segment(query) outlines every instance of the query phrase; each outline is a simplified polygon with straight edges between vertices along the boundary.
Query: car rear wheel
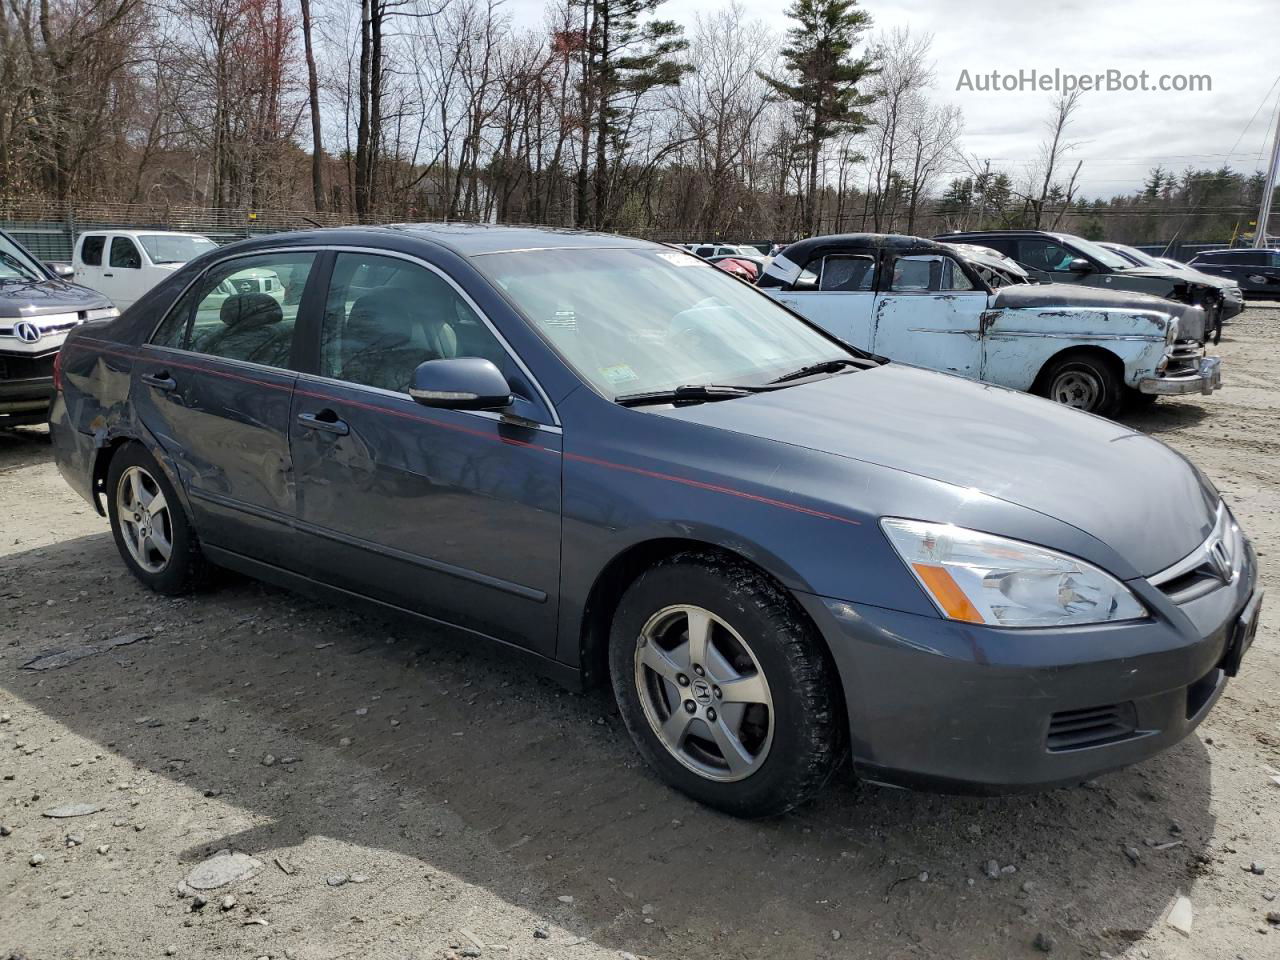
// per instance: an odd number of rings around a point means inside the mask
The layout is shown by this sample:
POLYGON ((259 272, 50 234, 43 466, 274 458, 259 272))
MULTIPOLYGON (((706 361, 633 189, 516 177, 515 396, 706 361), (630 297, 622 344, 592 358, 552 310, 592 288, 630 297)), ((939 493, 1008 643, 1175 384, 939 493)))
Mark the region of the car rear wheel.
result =
POLYGON ((130 443, 112 457, 107 478, 108 516, 116 544, 122 558, 135 577, 152 590, 172 595, 188 592, 204 578, 207 567, 194 532, 174 488, 161 468, 140 444, 130 443))
POLYGON ((1101 357, 1089 354, 1070 354, 1052 362, 1041 375, 1040 386, 1042 395, 1065 406, 1106 417, 1114 416, 1118 412, 1123 396, 1124 383, 1111 364, 1101 357))
POLYGON ((625 593, 615 614, 610 637, 610 673, 621 715, 641 754, 667 783, 709 805, 741 817, 778 815, 810 798, 836 769, 844 737, 839 692, 822 642, 788 595, 763 575, 742 563, 714 556, 690 554, 668 560, 641 575, 625 593))

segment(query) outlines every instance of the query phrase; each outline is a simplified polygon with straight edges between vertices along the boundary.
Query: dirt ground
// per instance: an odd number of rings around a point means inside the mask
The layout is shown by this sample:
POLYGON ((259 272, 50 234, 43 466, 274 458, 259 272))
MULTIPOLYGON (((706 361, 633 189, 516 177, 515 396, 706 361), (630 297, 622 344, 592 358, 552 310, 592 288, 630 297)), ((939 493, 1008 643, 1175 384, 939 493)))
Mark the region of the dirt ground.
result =
POLYGON ((1199 732, 1157 759, 1070 790, 1000 799, 954 798, 861 787, 847 777, 810 806, 778 821, 745 823, 714 814, 663 787, 640 764, 606 696, 569 694, 495 655, 237 579, 198 597, 174 601, 148 594, 124 571, 103 521, 62 483, 41 429, 0 434, 0 825, 0 957, 53 958, 436 958, 447 956, 546 958, 957 958, 1118 956, 1188 960, 1280 958, 1280 929, 1265 918, 1280 906, 1280 786, 1271 781, 1280 753, 1280 308, 1252 306, 1222 340, 1226 389, 1214 396, 1162 401, 1130 422, 1192 456, 1219 485, 1258 547, 1272 602, 1244 669, 1199 732), (262 865, 254 875, 197 897, 180 885, 196 864, 225 849, 250 855, 262 865), (49 670, 23 668, 40 653, 90 644, 100 652, 49 670), (1162 919, 1179 891, 1192 900, 1195 923, 1188 938, 1162 919), (45 812, 71 802, 101 808, 85 816, 52 820, 45 812))

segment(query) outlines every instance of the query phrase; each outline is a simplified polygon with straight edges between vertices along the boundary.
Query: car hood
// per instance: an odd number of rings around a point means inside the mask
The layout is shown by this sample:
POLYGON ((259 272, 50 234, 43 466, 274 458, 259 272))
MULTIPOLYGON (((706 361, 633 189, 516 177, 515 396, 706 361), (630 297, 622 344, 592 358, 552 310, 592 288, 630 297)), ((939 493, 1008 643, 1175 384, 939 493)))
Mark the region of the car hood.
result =
POLYGON ((0 317, 13 318, 26 318, 44 315, 112 307, 111 301, 99 293, 84 286, 59 280, 41 280, 35 281, 0 284, 0 317))
MULTIPOLYGON (((1074 411, 1037 397, 900 364, 893 363, 735 400, 657 409, 654 413, 877 465, 977 491, 1063 521, 1109 545, 1144 576, 1163 570, 1198 547, 1213 529, 1219 494, 1191 463, 1164 444, 1111 421, 1074 411)), ((950 517, 923 518, 947 522, 950 517)))
POLYGON ((992 307, 1010 309, 1067 307, 1065 308, 1153 310, 1179 318, 1179 337, 1185 339, 1203 339, 1205 326, 1205 313, 1201 307, 1145 293, 1115 288, 1106 288, 1060 283, 1011 284, 997 290, 992 301, 992 307))

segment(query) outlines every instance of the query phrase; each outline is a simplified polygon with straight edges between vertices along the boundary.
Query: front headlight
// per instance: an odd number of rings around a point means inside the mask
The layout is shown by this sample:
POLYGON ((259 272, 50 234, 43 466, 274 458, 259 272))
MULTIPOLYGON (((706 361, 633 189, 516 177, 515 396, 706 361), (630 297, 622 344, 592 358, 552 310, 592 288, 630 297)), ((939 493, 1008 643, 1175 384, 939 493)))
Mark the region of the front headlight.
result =
POLYGON ((1081 560, 1034 545, 950 525, 884 517, 881 524, 889 540, 943 615, 954 620, 1004 627, 1070 626, 1144 618, 1148 612, 1128 588, 1109 574, 1081 560))
POLYGON ((86 320, 91 321, 118 317, 120 313, 116 307, 112 306, 113 307, 94 309, 86 312, 86 320))
POLYGON ((1166 333, 1166 344, 1171 347, 1176 341, 1178 336, 1180 325, 1178 318, 1173 318, 1168 327, 1166 333))

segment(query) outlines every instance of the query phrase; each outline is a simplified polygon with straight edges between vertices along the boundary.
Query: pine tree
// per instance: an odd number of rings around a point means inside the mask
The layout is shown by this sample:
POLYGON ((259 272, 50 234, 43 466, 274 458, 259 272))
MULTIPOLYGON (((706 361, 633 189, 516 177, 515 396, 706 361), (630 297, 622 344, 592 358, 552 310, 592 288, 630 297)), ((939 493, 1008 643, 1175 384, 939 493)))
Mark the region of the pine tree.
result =
POLYGON ((799 147, 805 152, 808 174, 804 212, 809 231, 816 232, 819 226, 818 178, 819 161, 825 144, 837 135, 864 130, 869 120, 862 110, 873 98, 860 94, 857 85, 874 71, 870 59, 855 57, 854 49, 860 35, 870 26, 870 15, 857 7, 857 0, 796 0, 786 13, 798 23, 787 31, 788 42, 781 52, 788 75, 778 78, 761 74, 779 99, 793 103, 802 137, 799 147))

